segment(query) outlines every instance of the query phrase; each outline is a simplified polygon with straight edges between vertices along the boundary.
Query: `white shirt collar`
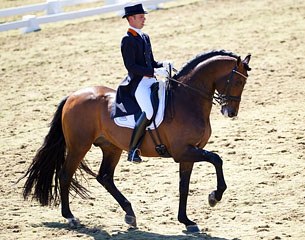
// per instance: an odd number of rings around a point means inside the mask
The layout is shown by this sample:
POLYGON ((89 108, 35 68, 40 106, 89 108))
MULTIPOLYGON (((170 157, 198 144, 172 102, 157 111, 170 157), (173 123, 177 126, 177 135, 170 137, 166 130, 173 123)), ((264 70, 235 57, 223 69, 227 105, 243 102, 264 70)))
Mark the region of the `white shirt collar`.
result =
POLYGON ((129 28, 135 31, 142 37, 143 36, 143 32, 139 29, 135 28, 131 26, 129 26, 129 28))

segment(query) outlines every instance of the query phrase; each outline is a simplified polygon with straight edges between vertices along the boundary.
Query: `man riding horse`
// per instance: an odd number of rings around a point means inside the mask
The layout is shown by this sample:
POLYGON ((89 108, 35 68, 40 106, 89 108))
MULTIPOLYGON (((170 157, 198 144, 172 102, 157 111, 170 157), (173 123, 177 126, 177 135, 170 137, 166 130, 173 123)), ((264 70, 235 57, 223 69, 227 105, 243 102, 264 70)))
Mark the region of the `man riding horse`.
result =
POLYGON ((117 96, 117 102, 126 103, 124 99, 126 94, 135 98, 136 102, 139 106, 142 112, 138 117, 134 128, 129 147, 128 160, 129 161, 138 163, 142 161, 139 155, 139 147, 147 126, 148 126, 153 115, 153 107, 150 98, 151 89, 150 88, 153 83, 157 82, 156 75, 162 77, 168 77, 168 72, 165 67, 172 64, 168 61, 160 62, 155 61, 153 55, 149 36, 141 31, 144 25, 146 19, 144 15, 148 13, 143 8, 142 4, 132 5, 124 8, 125 12, 123 18, 126 18, 129 24, 129 28, 126 35, 122 38, 121 45, 121 51, 125 67, 127 68, 128 74, 124 80, 119 86, 117 96))

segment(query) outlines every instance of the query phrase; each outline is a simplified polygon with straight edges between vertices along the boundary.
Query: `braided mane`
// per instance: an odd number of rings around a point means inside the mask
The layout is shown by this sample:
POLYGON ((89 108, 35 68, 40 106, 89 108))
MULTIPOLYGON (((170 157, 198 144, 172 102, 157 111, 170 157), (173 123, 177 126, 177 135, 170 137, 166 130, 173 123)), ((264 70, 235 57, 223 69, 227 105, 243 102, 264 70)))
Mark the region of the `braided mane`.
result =
POLYGON ((177 80, 181 77, 186 75, 200 63, 212 57, 220 55, 221 56, 230 56, 236 58, 238 58, 239 57, 235 54, 234 53, 223 50, 213 50, 211 51, 202 53, 198 55, 192 59, 182 66, 181 70, 174 75, 173 78, 177 80))

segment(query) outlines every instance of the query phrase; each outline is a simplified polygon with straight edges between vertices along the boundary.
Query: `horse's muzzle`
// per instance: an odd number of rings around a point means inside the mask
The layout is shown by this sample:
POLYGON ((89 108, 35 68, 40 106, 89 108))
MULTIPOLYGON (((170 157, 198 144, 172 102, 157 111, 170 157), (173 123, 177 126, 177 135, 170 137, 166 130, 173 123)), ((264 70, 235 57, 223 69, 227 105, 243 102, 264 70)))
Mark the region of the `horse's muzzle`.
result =
POLYGON ((221 111, 222 114, 226 117, 232 118, 237 116, 238 112, 238 110, 236 110, 229 106, 225 105, 226 106, 222 106, 221 111))

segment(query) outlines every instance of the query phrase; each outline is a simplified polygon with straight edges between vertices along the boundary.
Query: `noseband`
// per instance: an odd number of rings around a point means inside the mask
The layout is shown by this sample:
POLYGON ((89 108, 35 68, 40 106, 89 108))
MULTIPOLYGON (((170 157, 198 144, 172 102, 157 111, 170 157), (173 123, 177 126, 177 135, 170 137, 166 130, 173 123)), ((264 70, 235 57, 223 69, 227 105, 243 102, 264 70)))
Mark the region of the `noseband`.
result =
MULTIPOLYGON (((230 90, 232 85, 233 75, 236 74, 242 77, 243 77, 246 81, 248 77, 237 70, 237 66, 235 66, 235 67, 231 72, 229 79, 226 81, 226 85, 224 94, 216 93, 211 97, 210 96, 208 93, 203 93, 199 90, 190 86, 171 77, 168 77, 168 80, 171 81, 175 82, 195 92, 196 92, 204 98, 212 101, 214 100, 220 105, 225 105, 229 102, 227 101, 235 101, 239 102, 241 101, 241 97, 238 97, 229 95, 230 90)), ((177 72, 176 68, 172 70, 175 72, 177 72)), ((215 104, 214 101, 213 104, 215 104)))
MULTIPOLYGON (((238 71, 237 70, 237 65, 231 72, 230 77, 227 79, 225 89, 224 94, 216 93, 214 94, 213 98, 218 104, 222 105, 226 105, 230 101, 240 102, 241 101, 241 97, 234 96, 230 95, 230 91, 232 86, 232 82, 234 74, 236 74, 242 77, 246 80, 247 80, 247 76, 238 71)), ((246 84, 246 81, 245 82, 246 84)))

